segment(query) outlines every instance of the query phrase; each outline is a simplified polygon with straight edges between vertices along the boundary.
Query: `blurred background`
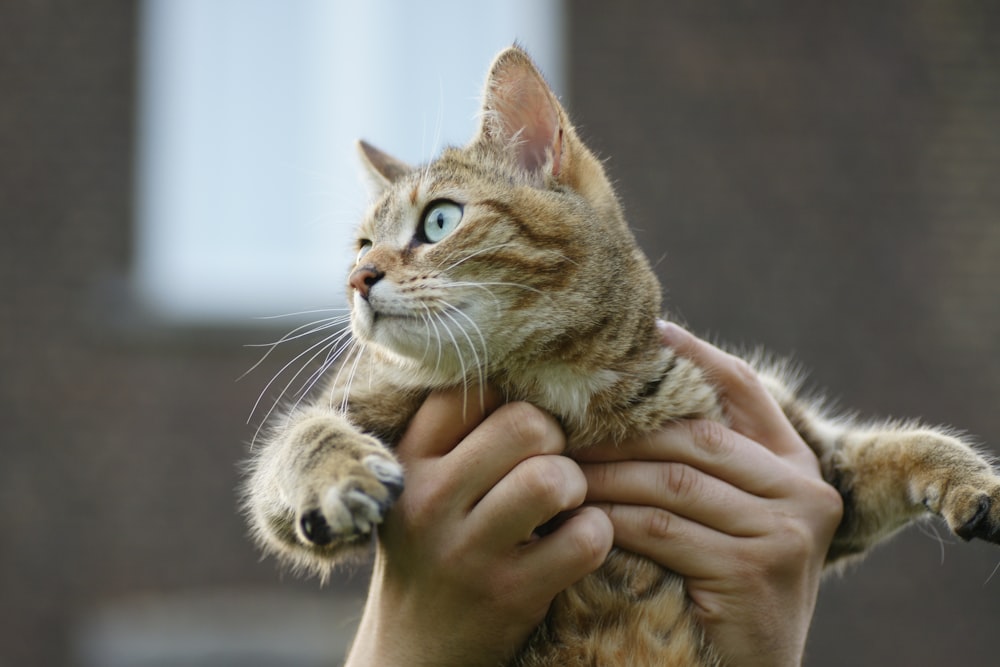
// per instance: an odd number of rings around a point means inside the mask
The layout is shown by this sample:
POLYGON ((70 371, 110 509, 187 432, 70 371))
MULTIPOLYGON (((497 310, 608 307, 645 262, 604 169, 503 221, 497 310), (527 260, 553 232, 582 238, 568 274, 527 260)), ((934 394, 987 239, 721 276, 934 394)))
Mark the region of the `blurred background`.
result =
MULTIPOLYGON (((667 286, 669 306, 697 332, 794 356, 830 394, 867 415, 898 415, 954 424, 1000 453, 1000 39, 1000 5, 993 2, 719 2, 425 3, 414 3, 252 2, 19 0, 0 6, 0 666, 316 665, 342 654, 364 595, 366 571, 346 572, 325 588, 284 575, 249 544, 235 498, 240 463, 262 413, 246 420, 263 389, 265 410, 286 380, 264 390, 272 376, 305 347, 284 346, 238 383, 264 350, 244 347, 273 340, 300 321, 257 318, 338 305, 350 228, 363 207, 350 140, 362 135, 409 160, 424 159, 443 142, 467 139, 489 54, 517 38, 538 55, 584 136, 607 162, 635 229, 667 286)), ((1000 550, 980 544, 958 544, 935 523, 908 530, 847 575, 824 584, 808 650, 809 666, 994 664, 1000 616, 1000 550)))

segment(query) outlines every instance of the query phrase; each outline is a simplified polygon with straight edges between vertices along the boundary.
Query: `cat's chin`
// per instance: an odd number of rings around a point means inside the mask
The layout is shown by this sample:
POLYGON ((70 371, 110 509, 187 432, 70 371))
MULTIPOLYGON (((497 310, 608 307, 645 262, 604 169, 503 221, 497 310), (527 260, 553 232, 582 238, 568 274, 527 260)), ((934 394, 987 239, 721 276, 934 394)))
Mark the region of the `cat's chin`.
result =
POLYGON ((420 321, 396 316, 377 316, 369 318, 361 317, 352 320, 352 331, 357 340, 374 350, 388 362, 406 372, 414 379, 436 386, 445 386, 460 383, 465 375, 476 372, 477 364, 460 359, 452 353, 450 346, 440 348, 435 341, 428 341, 425 328, 420 321))
POLYGON ((357 341, 376 348, 397 365, 437 385, 461 382, 465 377, 478 378, 484 374, 487 360, 482 353, 482 347, 486 345, 485 339, 480 347, 475 345, 477 339, 466 333, 449 331, 444 324, 430 325, 426 318, 408 316, 404 314, 387 313, 372 307, 368 302, 354 303, 351 320, 352 333, 357 341))
MULTIPOLYGON (((436 365, 432 362, 428 365, 427 360, 404 355, 393 349, 375 343, 369 349, 383 370, 391 369, 390 374, 397 386, 406 387, 442 388, 463 384, 463 369, 456 364, 452 367, 445 364, 436 365)), ((479 377, 474 369, 465 369, 466 373, 472 372, 472 382, 483 382, 484 378, 479 377)))
POLYGON ((352 313, 351 326, 355 339, 367 345, 374 345, 401 357, 419 359, 420 355, 416 341, 426 340, 426 334, 422 329, 419 320, 397 315, 389 315, 377 312, 366 305, 365 307, 356 307, 352 313))

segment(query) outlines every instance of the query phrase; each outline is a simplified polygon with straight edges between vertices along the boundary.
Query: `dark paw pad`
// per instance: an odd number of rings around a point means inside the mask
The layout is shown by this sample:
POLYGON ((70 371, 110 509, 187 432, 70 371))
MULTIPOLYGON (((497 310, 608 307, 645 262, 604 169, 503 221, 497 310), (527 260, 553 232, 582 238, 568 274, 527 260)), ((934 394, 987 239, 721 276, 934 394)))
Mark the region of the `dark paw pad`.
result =
POLYGON ((956 530, 956 534, 966 541, 977 538, 992 542, 1000 542, 1000 522, 991 521, 992 500, 987 496, 983 496, 979 499, 976 511, 972 518, 956 530))
POLYGON ((303 535, 311 542, 318 546, 326 546, 332 542, 334 537, 330 527, 322 513, 317 509, 313 509, 303 514, 300 523, 303 535))

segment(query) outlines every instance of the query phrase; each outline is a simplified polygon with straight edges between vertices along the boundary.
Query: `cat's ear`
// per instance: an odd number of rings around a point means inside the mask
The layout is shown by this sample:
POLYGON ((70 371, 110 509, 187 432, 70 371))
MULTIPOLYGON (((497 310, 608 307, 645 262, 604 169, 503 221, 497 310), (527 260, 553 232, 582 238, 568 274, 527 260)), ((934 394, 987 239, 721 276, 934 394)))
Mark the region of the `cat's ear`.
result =
POLYGON ((564 115, 553 93, 527 54, 515 45, 499 54, 491 67, 487 80, 482 109, 482 122, 478 140, 493 143, 503 150, 511 150, 519 165, 530 174, 559 176, 562 166, 563 151, 564 115))
POLYGON ((380 192, 393 182, 401 178, 412 170, 410 166, 376 148, 363 140, 359 140, 357 144, 359 153, 370 182, 376 191, 380 192))

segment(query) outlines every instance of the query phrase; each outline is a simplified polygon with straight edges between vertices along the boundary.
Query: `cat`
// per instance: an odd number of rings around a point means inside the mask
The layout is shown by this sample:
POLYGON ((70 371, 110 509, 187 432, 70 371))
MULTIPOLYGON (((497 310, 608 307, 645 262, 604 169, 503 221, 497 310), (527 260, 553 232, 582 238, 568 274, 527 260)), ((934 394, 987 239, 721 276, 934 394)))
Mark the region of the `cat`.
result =
MULTIPOLYGON (((245 492, 247 512, 258 543, 292 566, 323 574, 334 564, 366 550, 376 529, 403 488, 403 470, 391 451, 418 406, 432 389, 489 382, 510 400, 529 401, 559 418, 572 449, 651 431, 674 419, 726 419, 712 382, 692 363, 662 345, 655 320, 661 316, 661 287, 628 228, 622 208, 600 162, 584 144, 530 57, 516 45, 498 55, 487 76, 479 133, 464 148, 446 148, 436 160, 416 169, 361 141, 359 150, 379 193, 358 230, 357 259, 346 284, 356 348, 312 404, 295 408, 267 434, 251 461, 245 492)), ((958 536, 1000 543, 1000 480, 986 459, 950 430, 903 422, 864 423, 827 413, 818 402, 799 396, 797 382, 781 365, 755 364, 755 369, 820 462, 824 478, 840 492, 846 510, 827 557, 829 567, 855 557, 925 512, 940 515, 958 536)), ((623 664, 626 646, 629 665, 720 665, 726 662, 706 641, 686 602, 682 579, 644 558, 615 549, 600 569, 557 597, 545 621, 512 664, 523 667, 623 664)))

